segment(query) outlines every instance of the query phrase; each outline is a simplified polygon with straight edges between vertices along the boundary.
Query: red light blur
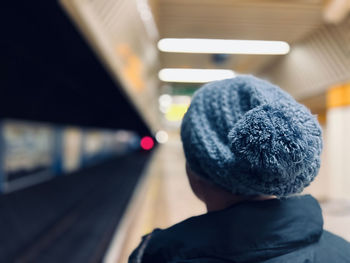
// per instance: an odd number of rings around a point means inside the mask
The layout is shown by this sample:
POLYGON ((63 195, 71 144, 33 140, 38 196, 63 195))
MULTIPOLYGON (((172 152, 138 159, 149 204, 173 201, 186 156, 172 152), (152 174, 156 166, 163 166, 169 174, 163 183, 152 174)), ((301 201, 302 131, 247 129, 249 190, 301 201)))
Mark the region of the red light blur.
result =
POLYGON ((152 138, 148 136, 146 136, 142 138, 140 144, 142 149, 147 150, 149 150, 153 148, 154 144, 154 142, 152 138))

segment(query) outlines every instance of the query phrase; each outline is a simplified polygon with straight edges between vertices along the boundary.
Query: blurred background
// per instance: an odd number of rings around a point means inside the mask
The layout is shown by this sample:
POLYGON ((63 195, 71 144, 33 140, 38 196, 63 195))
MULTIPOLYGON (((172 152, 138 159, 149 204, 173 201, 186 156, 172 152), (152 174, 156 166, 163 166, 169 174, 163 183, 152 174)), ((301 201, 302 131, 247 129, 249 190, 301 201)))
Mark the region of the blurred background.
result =
POLYGON ((320 202, 324 213, 325 227, 350 241, 350 97, 350 0, 74 0, 39 0, 37 1, 5 1, 0 9, 0 86, 1 92, 0 115, 0 262, 127 262, 127 258, 142 236, 156 227, 167 227, 188 217, 206 212, 204 206, 192 194, 185 175, 184 160, 179 134, 179 128, 194 91, 208 81, 235 77, 240 74, 253 74, 276 83, 308 107, 317 117, 323 129, 324 145, 321 170, 317 178, 305 192, 313 194, 320 202))

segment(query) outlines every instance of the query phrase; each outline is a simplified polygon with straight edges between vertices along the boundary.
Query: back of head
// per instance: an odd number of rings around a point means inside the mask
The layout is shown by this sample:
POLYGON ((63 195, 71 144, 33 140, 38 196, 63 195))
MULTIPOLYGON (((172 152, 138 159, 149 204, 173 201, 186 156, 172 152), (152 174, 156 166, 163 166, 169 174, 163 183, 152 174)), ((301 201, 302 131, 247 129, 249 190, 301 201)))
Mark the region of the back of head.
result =
POLYGON ((321 129, 316 119, 307 108, 297 102, 288 94, 275 85, 252 76, 240 76, 235 78, 212 82, 205 85, 194 93, 190 107, 184 117, 181 128, 181 136, 186 159, 191 169, 197 174, 234 194, 243 195, 265 195, 286 196, 300 192, 313 181, 318 172, 320 165, 320 156, 322 148, 322 140, 321 129))

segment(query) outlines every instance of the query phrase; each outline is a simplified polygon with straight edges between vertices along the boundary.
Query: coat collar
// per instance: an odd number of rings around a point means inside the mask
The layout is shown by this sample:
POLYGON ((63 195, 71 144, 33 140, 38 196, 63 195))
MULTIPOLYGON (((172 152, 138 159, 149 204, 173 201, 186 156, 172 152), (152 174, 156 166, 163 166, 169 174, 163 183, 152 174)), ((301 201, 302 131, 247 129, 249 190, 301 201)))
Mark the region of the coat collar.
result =
POLYGON ((146 251, 147 254, 163 254, 166 258, 179 257, 190 257, 203 256, 220 258, 237 262, 246 262, 252 260, 261 260, 285 254, 318 241, 323 231, 323 221, 321 209, 317 201, 309 195, 262 201, 243 202, 223 210, 209 213, 188 219, 168 229, 156 232, 146 251))

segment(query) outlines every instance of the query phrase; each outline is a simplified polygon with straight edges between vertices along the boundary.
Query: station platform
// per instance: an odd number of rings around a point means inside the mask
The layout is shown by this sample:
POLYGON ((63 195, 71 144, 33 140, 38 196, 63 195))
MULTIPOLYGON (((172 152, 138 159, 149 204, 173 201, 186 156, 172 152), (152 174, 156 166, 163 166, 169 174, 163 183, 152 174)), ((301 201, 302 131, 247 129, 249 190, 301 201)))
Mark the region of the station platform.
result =
MULTIPOLYGON (((69 176, 60 176, 53 180, 19 191, 0 197, 0 225, 2 234, 0 238, 1 256, 0 262, 92 262, 125 263, 133 249, 138 245, 142 236, 150 232, 155 228, 166 228, 189 217, 205 213, 205 207, 193 194, 188 183, 185 171, 185 161, 180 140, 177 134, 170 134, 169 141, 165 144, 159 145, 152 153, 146 152, 139 152, 108 160, 105 163, 86 168, 69 176)), ((350 220, 350 203, 345 200, 322 200, 321 204, 324 214, 325 228, 345 238, 350 241, 350 229, 347 224, 350 220)))

